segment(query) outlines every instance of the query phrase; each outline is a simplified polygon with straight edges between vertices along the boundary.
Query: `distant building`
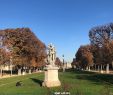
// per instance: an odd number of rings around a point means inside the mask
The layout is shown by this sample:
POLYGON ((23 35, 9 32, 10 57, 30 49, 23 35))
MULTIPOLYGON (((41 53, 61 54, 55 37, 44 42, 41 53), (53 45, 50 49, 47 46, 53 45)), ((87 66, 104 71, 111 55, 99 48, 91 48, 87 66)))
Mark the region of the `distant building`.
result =
POLYGON ((71 63, 69 62, 65 62, 64 65, 64 67, 68 69, 71 68, 72 68, 71 63))

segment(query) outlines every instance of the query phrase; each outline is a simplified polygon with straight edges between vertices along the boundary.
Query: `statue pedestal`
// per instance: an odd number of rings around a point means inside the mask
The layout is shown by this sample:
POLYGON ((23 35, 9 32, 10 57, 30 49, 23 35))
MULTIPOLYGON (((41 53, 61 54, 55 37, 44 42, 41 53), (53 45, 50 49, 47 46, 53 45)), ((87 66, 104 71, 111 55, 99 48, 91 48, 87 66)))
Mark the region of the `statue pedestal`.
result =
POLYGON ((45 69, 45 77, 44 81, 42 85, 48 87, 54 87, 62 85, 61 84, 58 78, 58 69, 60 68, 50 65, 48 65, 45 69))

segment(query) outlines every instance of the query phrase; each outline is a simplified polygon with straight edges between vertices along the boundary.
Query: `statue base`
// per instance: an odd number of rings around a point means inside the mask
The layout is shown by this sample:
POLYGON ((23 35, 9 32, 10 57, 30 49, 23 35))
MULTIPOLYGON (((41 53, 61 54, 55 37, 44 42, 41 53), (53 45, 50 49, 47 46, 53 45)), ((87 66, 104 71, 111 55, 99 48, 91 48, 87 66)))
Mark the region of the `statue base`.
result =
POLYGON ((45 68, 45 79, 42 85, 48 87, 56 87, 61 85, 61 84, 58 78, 58 70, 59 68, 55 66, 49 65, 45 68))

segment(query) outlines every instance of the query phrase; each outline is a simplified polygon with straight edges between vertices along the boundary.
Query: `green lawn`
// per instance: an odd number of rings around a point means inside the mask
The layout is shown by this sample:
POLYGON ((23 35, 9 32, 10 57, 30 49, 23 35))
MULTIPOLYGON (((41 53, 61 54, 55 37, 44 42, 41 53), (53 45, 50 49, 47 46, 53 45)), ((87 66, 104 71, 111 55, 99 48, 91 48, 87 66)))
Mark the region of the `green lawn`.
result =
POLYGON ((62 85, 61 87, 49 88, 44 87, 40 86, 41 83, 44 78, 44 73, 37 73, 29 75, 13 77, 11 78, 0 79, 0 95, 53 95, 54 92, 57 92, 70 91, 71 95, 113 95, 113 75, 109 75, 92 73, 80 71, 68 71, 66 72, 60 72, 59 74, 59 78, 61 81, 62 85), (17 81, 22 81, 22 86, 20 87, 16 87, 15 85, 17 81))

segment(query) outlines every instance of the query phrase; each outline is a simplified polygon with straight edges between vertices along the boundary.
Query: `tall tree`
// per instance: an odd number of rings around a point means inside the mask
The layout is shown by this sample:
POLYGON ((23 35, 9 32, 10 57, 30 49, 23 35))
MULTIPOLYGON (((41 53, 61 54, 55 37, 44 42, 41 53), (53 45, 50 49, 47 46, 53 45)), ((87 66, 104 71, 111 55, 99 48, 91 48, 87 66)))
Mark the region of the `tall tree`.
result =
POLYGON ((6 50, 10 51, 13 61, 13 64, 22 66, 26 65, 29 66, 31 65, 33 61, 30 60, 34 59, 38 65, 39 61, 41 63, 43 63, 45 58, 46 58, 46 48, 45 44, 38 39, 32 31, 28 28, 18 28, 16 29, 10 29, 0 30, 1 33, 0 34, 4 39, 3 38, 4 46, 8 49, 6 50))
POLYGON ((57 57, 55 62, 55 66, 56 65, 60 67, 62 66, 62 63, 60 59, 58 58, 60 57, 57 57))
POLYGON ((106 64, 111 64, 113 60, 113 23, 111 23, 106 25, 105 25, 92 28, 89 32, 89 36, 91 44, 95 49, 94 58, 96 63, 97 63, 97 59, 99 63, 103 65, 106 64))
POLYGON ((84 68, 84 70, 87 66, 91 66, 93 63, 93 56, 91 50, 91 46, 89 45, 85 45, 87 46, 80 46, 80 47, 77 52, 75 56, 76 56, 76 62, 78 63, 77 66, 78 64, 80 68, 84 68))
POLYGON ((101 57, 102 59, 100 60, 105 59, 103 60, 105 64, 107 61, 107 64, 112 62, 110 61, 113 59, 112 56, 113 53, 111 52, 113 51, 112 48, 113 34, 113 23, 112 23, 105 25, 92 28, 89 32, 89 36, 91 44, 92 45, 96 48, 96 53, 97 51, 99 55, 100 51, 99 50, 103 51, 101 53, 101 57), (107 55, 106 53, 107 51, 107 55), (106 59, 105 57, 106 55, 106 59))
POLYGON ((92 28, 89 32, 89 36, 91 44, 96 46, 101 47, 110 43, 113 39, 113 23, 111 23, 106 25, 100 26, 99 26, 92 28))

